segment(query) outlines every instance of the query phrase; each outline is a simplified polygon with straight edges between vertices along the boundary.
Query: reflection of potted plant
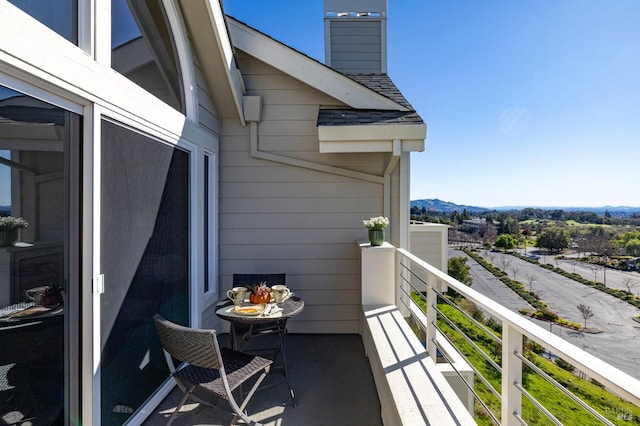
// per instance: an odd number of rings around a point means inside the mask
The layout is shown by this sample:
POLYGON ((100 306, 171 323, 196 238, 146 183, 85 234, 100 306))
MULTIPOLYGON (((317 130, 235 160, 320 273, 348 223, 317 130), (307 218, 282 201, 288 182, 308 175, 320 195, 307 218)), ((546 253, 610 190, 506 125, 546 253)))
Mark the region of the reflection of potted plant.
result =
POLYGON ((0 247, 5 246, 12 246, 18 239, 18 232, 19 230, 28 226, 28 223, 24 219, 20 217, 18 218, 10 216, 6 216, 4 217, 0 217, 0 247))
POLYGON ((61 287, 57 284, 53 284, 45 288, 40 297, 39 304, 43 306, 54 306, 63 304, 62 291, 61 287))
POLYGON ((389 224, 389 219, 386 217, 381 216, 377 217, 373 217, 369 219, 363 221, 364 226, 369 229, 369 240, 372 246, 381 246, 384 242, 384 230, 389 224))

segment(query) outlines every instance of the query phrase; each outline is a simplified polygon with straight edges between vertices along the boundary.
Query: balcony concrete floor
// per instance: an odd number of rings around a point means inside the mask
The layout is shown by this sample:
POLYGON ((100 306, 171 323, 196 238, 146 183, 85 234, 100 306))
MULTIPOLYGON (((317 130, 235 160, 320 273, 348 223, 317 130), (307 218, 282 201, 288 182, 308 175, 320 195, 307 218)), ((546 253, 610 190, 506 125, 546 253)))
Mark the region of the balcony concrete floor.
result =
MULTIPOLYGON (((291 384, 296 396, 297 407, 292 406, 287 387, 284 383, 257 392, 246 409, 251 419, 270 426, 297 425, 313 426, 328 425, 382 425, 379 401, 369 364, 359 335, 321 335, 289 334, 286 341, 286 356, 291 384)), ((173 425, 228 425, 233 416, 227 412, 227 403, 221 400, 218 409, 187 401, 173 425)), ((182 395, 177 386, 143 425, 147 426, 164 425, 182 395)), ((266 380, 280 380, 283 376, 279 370, 274 370, 266 380)), ((220 343, 224 344, 225 339, 222 335, 220 343)))

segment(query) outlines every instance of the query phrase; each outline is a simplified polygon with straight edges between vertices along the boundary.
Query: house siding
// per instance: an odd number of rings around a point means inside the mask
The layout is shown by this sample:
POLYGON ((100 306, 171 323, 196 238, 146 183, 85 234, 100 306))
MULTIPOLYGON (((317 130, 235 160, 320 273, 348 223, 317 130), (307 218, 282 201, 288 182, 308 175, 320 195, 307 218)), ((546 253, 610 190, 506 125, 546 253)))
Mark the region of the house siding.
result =
POLYGON ((220 125, 217 113, 209 90, 207 86, 203 72, 195 54, 193 54, 194 62, 193 62, 197 102, 198 103, 197 118, 198 124, 203 128, 210 132, 217 134, 219 131, 220 125))
POLYGON ((445 225, 422 224, 420 225, 411 225, 410 230, 410 251, 428 263, 437 267, 444 272, 447 272, 448 252, 447 254, 448 240, 448 227, 445 225))
POLYGON ((374 73, 378 72, 382 69, 381 26, 379 21, 364 21, 360 22, 352 20, 345 20, 343 21, 334 21, 330 23, 331 27, 331 63, 332 67, 347 73, 374 73))
MULTIPOLYGON (((220 151, 220 279, 222 292, 230 288, 233 273, 286 273, 288 286, 306 302, 304 312, 288 323, 291 332, 344 333, 357 333, 359 329, 360 289, 360 252, 354 242, 368 239, 361 219, 383 214, 383 184, 251 157, 249 126, 241 126, 236 120, 224 120, 223 124, 220 151)), ((243 73, 248 95, 261 96, 263 104, 262 119, 258 127, 259 150, 291 158, 373 174, 381 176, 389 159, 389 154, 320 154, 316 123, 319 105, 341 106, 336 100, 240 52, 237 57, 243 73)))

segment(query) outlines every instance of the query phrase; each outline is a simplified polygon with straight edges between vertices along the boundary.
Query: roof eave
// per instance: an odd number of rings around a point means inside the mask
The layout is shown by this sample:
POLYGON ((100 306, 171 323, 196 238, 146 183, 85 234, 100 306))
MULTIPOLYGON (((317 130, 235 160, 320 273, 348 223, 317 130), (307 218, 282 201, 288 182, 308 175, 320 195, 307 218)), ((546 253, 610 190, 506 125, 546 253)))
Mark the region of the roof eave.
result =
POLYGON ((413 124, 392 124, 378 125, 366 124, 360 125, 318 126, 319 152, 324 153, 352 153, 375 152, 394 152, 394 141, 398 140, 402 142, 402 152, 423 152, 425 147, 426 126, 423 122, 413 124))
POLYGON ((204 77, 211 93, 217 111, 223 118, 238 117, 244 125, 242 105, 243 87, 242 78, 237 67, 224 15, 219 0, 181 0, 182 9, 185 22, 191 34, 191 39, 203 71, 204 77))
POLYGON ((352 108, 407 111, 407 108, 380 94, 354 81, 350 78, 303 54, 230 17, 227 21, 233 46, 281 71, 338 100, 352 108))

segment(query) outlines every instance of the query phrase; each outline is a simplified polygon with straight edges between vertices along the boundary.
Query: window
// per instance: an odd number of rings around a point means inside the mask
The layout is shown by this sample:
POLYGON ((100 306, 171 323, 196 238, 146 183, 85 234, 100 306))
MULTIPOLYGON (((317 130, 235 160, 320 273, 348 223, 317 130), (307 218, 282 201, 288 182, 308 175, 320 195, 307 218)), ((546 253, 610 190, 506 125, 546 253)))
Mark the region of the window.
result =
POLYGON ((76 356, 70 356, 70 345, 77 345, 79 336, 70 330, 78 330, 79 297, 78 236, 79 221, 71 218, 79 215, 78 183, 81 179, 78 155, 80 151, 80 116, 0 85, 0 216, 4 217, 5 225, 0 231, 0 339, 0 419, 9 424, 64 424, 71 408, 65 404, 64 395, 73 393, 79 386, 76 375, 79 361, 76 356), (6 222, 16 222, 21 217, 28 225, 8 230, 6 222))
POLYGON ((134 1, 120 0, 112 0, 112 17, 111 21, 112 35, 111 45, 112 49, 112 67, 125 76, 177 110, 184 112, 184 97, 177 53, 164 8, 161 0, 138 0, 134 1))
POLYGON ((77 0, 57 0, 53 1, 33 0, 10 0, 8 1, 71 42, 77 45, 78 39, 78 25, 77 0))

